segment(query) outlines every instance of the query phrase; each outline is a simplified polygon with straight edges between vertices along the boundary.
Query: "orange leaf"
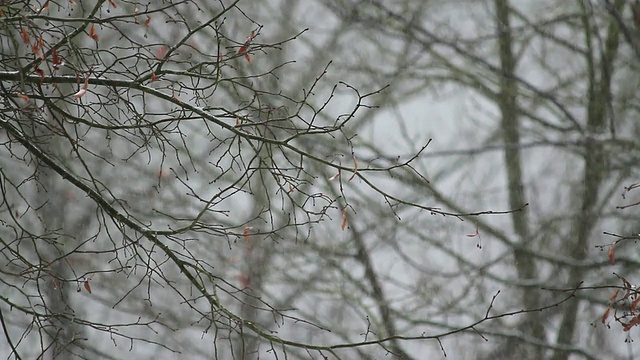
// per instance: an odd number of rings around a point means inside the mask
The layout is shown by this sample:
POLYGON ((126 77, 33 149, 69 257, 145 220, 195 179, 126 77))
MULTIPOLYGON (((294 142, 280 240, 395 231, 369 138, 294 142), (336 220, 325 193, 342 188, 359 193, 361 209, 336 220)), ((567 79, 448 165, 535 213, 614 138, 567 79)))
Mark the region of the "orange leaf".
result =
POLYGON ((629 323, 625 324, 624 323, 623 331, 627 332, 633 327, 639 323, 640 323, 640 315, 636 315, 629 323))
POLYGON ((41 54, 40 50, 37 46, 35 42, 33 45, 31 45, 32 52, 38 57, 42 59, 44 59, 43 55, 41 54))
POLYGON ((610 246, 608 253, 609 260, 611 265, 613 265, 615 264, 614 251, 614 247, 615 243, 612 243, 610 246))
POLYGON ((244 228, 244 232, 243 233, 244 237, 244 241, 247 242, 249 241, 249 235, 250 227, 248 226, 244 228))
POLYGON ((242 54, 246 52, 248 49, 249 45, 254 38, 255 36, 255 31, 252 31, 250 36, 248 37, 247 38, 243 46, 239 49, 238 54, 242 54))
POLYGON ((84 96, 86 94, 87 90, 83 88, 78 91, 78 92, 73 95, 74 98, 80 98, 84 96))
POLYGON ((52 49, 52 60, 55 65, 60 64, 60 58, 58 54, 56 49, 52 49))
MULTIPOLYGON (((621 276, 618 277, 623 281, 623 283, 624 285, 627 290, 628 292, 629 290, 627 289, 631 289, 632 287, 631 283, 625 278, 621 276)), ((628 295, 627 294, 624 298, 628 297, 628 295)))
POLYGON ((40 84, 42 84, 44 81, 45 77, 45 73, 41 68, 40 70, 37 66, 34 68, 34 72, 40 76, 41 78, 40 84))
POLYGON ((58 54, 56 49, 52 49, 52 61, 54 70, 58 70, 60 69, 60 65, 63 65, 63 63, 62 59, 58 54))
POLYGON ((347 227, 348 223, 347 210, 347 208, 344 208, 342 215, 342 219, 341 228, 343 230, 347 227))
POLYGON ((84 283, 84 287, 86 291, 90 294, 92 293, 91 286, 90 288, 89 280, 86 280, 84 283))
POLYGON ((630 287, 628 287, 625 293, 621 299, 624 300, 628 299, 630 297, 631 293, 630 287))
POLYGON ((42 36, 40 36, 36 42, 35 41, 33 45, 31 45, 33 53, 37 56, 42 59, 44 59, 44 57, 40 50, 43 49, 44 45, 42 36))
POLYGON ((465 236, 470 237, 475 237, 479 235, 479 230, 480 229, 476 228, 475 233, 471 234, 468 234, 465 236))
POLYGON ((250 36, 249 36, 243 45, 239 49, 237 53, 238 54, 245 54, 245 59, 250 63, 252 63, 249 54, 247 53, 249 46, 251 42, 255 37, 255 31, 252 31, 250 36))
POLYGON ((24 101, 27 102, 29 102, 29 97, 27 95, 23 94, 17 94, 17 98, 18 97, 24 101))
POLYGON ((151 80, 151 82, 155 82, 157 79, 157 77, 155 73, 156 72, 152 73, 151 80))
POLYGON ((89 36, 96 41, 100 40, 99 39, 99 36, 96 34, 95 29, 95 24, 92 24, 89 31, 89 36))
POLYGON ((354 171, 352 175, 348 180, 349 181, 351 181, 356 175, 358 171, 358 167, 357 158, 356 160, 355 156, 352 156, 354 163, 354 171))
POLYGON ((156 48, 155 55, 157 59, 163 59, 166 55, 168 51, 168 49, 166 46, 162 45, 162 46, 156 48))
POLYGON ((621 289, 617 289, 617 291, 616 289, 612 295, 611 295, 609 299, 610 301, 614 301, 616 298, 620 290, 621 289))
POLYGON ((601 320, 603 325, 604 323, 605 325, 606 320, 608 317, 610 313, 611 307, 610 308, 609 306, 603 315, 601 320))
POLYGON ((88 75, 85 79, 84 85, 82 87, 78 92, 73 95, 74 98, 79 98, 83 97, 86 93, 88 88, 88 75))
POLYGON ((632 303, 631 304, 630 308, 632 311, 636 311, 639 303, 640 303, 640 296, 636 295, 636 297, 632 303))
POLYGON ((151 20, 150 16, 147 16, 147 18, 144 23, 145 26, 149 26, 151 20))
POLYGON ((30 41, 29 35, 26 28, 24 27, 22 27, 21 31, 21 35, 24 43, 29 45, 30 41))
POLYGON ((112 0, 109 0, 110 5, 114 8, 118 8, 117 7, 116 3, 112 0))

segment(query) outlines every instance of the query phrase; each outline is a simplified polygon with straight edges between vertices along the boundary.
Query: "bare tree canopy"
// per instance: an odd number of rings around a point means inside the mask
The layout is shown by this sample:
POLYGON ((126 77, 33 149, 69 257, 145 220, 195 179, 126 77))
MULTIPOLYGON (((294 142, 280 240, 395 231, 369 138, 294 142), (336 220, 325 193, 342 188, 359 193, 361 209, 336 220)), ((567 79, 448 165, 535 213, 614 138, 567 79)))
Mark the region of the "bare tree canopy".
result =
POLYGON ((640 350, 633 340, 640 317, 636 280, 640 274, 639 167, 640 2, 627 0, 577 1, 273 0, 266 1, 0 0, 0 293, 1 357, 20 359, 212 358, 217 359, 422 359, 426 358, 511 359, 631 359, 640 350))

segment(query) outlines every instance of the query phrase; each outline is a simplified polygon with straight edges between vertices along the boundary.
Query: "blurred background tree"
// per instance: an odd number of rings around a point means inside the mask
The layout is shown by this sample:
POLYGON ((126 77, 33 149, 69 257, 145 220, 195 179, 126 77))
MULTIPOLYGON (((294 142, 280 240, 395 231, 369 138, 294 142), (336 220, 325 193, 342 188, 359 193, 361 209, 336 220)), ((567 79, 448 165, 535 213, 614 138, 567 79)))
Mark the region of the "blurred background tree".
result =
MULTIPOLYGON (((583 283, 598 290, 578 292, 576 300, 542 315, 535 313, 489 324, 494 339, 460 342, 456 347, 465 358, 594 358, 632 358, 635 350, 619 326, 614 332, 599 324, 612 291, 603 285, 620 285, 612 271, 623 272, 628 280, 638 275, 637 249, 628 241, 617 252, 615 268, 601 251, 617 240, 638 240, 637 208, 628 205, 637 203, 637 193, 632 190, 638 178, 637 101, 638 32, 634 25, 634 1, 527 2, 523 1, 428 2, 324 1, 342 21, 364 29, 361 39, 377 54, 397 55, 398 64, 388 61, 377 63, 372 56, 362 56, 372 61, 351 64, 350 73, 375 74, 393 84, 395 97, 389 102, 399 114, 414 116, 405 122, 412 128, 407 134, 432 132, 436 141, 414 167, 427 174, 431 184, 417 186, 413 176, 395 176, 416 194, 461 214, 480 208, 512 208, 530 204, 524 211, 511 213, 509 217, 483 217, 470 220, 482 238, 482 257, 458 240, 462 231, 473 232, 469 223, 453 225, 442 219, 440 226, 403 217, 402 225, 383 226, 396 236, 384 235, 383 246, 396 249, 404 264, 435 289, 440 307, 425 301, 406 321, 415 327, 432 325, 433 319, 443 316, 442 325, 456 324, 451 312, 462 318, 482 315, 483 300, 497 288, 504 297, 498 308, 534 308, 583 283), (466 111, 463 116, 440 113, 431 101, 425 100, 425 96, 466 111), (400 239, 392 245, 388 241, 389 237, 400 239)), ((381 147, 371 158, 392 160, 381 147)), ((630 321, 626 319, 606 318, 605 324, 630 321)), ((434 300, 434 296, 424 294, 413 297, 434 300)))
POLYGON ((616 306, 615 315, 601 320, 614 287, 626 290, 612 270, 633 282, 639 259, 632 241, 638 234, 635 184, 638 177, 637 77, 638 44, 631 1, 378 1, 332 0, 251 2, 247 1, 75 1, 1 1, 0 72, 2 147, 0 168, 2 265, 0 318, 4 331, 3 355, 19 358, 238 358, 381 358, 420 359, 425 357, 555 359, 632 358, 637 350, 622 328, 603 326, 628 322, 635 312, 616 306), (604 251, 616 240, 615 267, 604 251))

